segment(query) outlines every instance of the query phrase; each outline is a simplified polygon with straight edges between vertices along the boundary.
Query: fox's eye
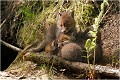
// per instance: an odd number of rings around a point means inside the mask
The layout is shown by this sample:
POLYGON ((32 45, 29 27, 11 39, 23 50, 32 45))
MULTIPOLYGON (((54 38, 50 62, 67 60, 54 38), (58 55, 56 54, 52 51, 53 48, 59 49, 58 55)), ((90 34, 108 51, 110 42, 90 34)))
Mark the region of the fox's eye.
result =
POLYGON ((63 26, 61 23, 61 28, 63 26))
POLYGON ((68 23, 64 23, 64 26, 70 25, 68 23))

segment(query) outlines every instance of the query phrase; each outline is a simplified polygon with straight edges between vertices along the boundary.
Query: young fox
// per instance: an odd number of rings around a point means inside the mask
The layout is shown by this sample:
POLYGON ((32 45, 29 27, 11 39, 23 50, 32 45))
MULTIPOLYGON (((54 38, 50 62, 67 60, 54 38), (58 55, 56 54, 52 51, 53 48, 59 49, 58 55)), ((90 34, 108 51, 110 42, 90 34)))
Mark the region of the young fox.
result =
POLYGON ((77 32, 76 30, 75 23, 76 25, 74 18, 74 11, 66 11, 59 13, 59 14, 57 18, 57 26, 59 30, 63 33, 67 34, 68 35, 75 36, 77 32))
POLYGON ((45 50, 46 45, 50 43, 54 40, 57 39, 57 38, 60 33, 61 32, 62 32, 68 35, 74 36, 76 34, 75 21, 73 15, 74 17, 74 11, 70 11, 72 12, 68 11, 64 12, 66 11, 59 13, 58 15, 56 24, 52 24, 51 27, 50 25, 46 32, 46 36, 44 37, 46 37, 44 41, 42 43, 38 44, 38 46, 34 48, 32 48, 28 51, 36 52, 40 52, 45 50))
POLYGON ((61 57, 67 60, 74 61, 81 61, 85 62, 85 58, 81 57, 84 56, 86 56, 86 53, 82 52, 82 50, 81 46, 78 45, 72 42, 76 39, 75 38, 70 36, 63 33, 60 33, 60 34, 57 39, 56 41, 53 41, 45 47, 45 50, 48 55, 51 55, 56 54, 56 55, 61 57), (57 46, 54 45, 57 43, 57 46))
POLYGON ((66 35, 62 33, 60 33, 57 39, 52 41, 46 45, 45 50, 46 53, 52 55, 53 54, 57 54, 57 50, 59 53, 58 48, 60 50, 62 46, 74 40, 74 38, 70 36, 66 35))
POLYGON ((57 39, 58 43, 58 47, 61 47, 66 44, 71 42, 75 41, 75 37, 69 35, 63 34, 65 33, 60 33, 60 34, 57 39))
POLYGON ((54 40, 52 41, 46 45, 45 50, 45 52, 49 55, 53 55, 57 54, 58 46, 57 42, 58 41, 54 40))

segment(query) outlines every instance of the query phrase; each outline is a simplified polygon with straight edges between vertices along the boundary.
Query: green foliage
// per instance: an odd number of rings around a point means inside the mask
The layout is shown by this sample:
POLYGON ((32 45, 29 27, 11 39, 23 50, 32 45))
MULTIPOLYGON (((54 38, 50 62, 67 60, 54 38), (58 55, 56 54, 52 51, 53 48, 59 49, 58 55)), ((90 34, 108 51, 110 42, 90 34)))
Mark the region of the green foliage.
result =
MULTIPOLYGON (((95 49, 96 45, 96 40, 97 36, 96 36, 98 32, 99 28, 99 25, 104 12, 105 4, 107 3, 108 4, 107 0, 104 0, 102 4, 101 5, 101 12, 99 13, 98 18, 95 18, 95 21, 93 25, 92 24, 93 28, 93 31, 89 31, 88 33, 92 35, 90 36, 94 37, 92 39, 88 39, 85 44, 85 47, 88 54, 91 50, 95 49)), ((94 54, 94 59, 95 57, 95 52, 94 54)))
POLYGON ((93 40, 89 39, 86 41, 85 47, 87 51, 88 52, 89 52, 94 49, 96 45, 94 41, 94 38, 93 40))
POLYGON ((89 28, 90 25, 93 24, 94 19, 96 16, 97 15, 94 8, 93 4, 88 4, 81 2, 80 3, 76 3, 76 7, 77 7, 75 14, 76 22, 77 27, 78 26, 81 31, 85 31, 88 27, 89 28))
POLYGON ((90 5, 86 4, 84 4, 83 7, 82 11, 81 9, 82 13, 81 12, 82 16, 82 19, 84 24, 88 23, 91 17, 92 18, 93 17, 93 13, 94 9, 93 5, 88 4, 90 5))
POLYGON ((93 25, 92 24, 93 28, 93 31, 89 31, 90 35, 91 34, 93 38, 92 40, 88 39, 86 42, 85 47, 88 52, 92 49, 90 48, 95 48, 95 45, 93 45, 97 43, 95 43, 96 41, 97 35, 96 37, 98 30, 99 26, 102 16, 104 12, 104 8, 107 2, 107 4, 108 4, 107 0, 104 0, 102 4, 101 5, 101 11, 98 16, 98 18, 95 18, 95 21, 93 25))
POLYGON ((23 24, 19 31, 17 35, 18 37, 17 36, 18 44, 22 47, 24 47, 28 45, 29 44, 33 43, 37 41, 42 41, 44 38, 45 26, 44 26, 46 22, 48 17, 49 17, 50 20, 48 20, 53 22, 54 21, 53 17, 54 18, 52 14, 53 6, 52 4, 47 4, 51 2, 49 0, 47 3, 43 3, 47 1, 39 1, 41 2, 35 1, 29 1, 31 2, 27 2, 19 7, 18 12, 20 14, 22 14, 21 19, 22 17, 22 21, 21 23, 23 24), (44 6, 44 11, 43 9, 44 6), (41 4, 38 4, 39 3, 41 4), (52 15, 49 15, 50 14, 52 15))
POLYGON ((23 16, 24 20, 32 20, 34 17, 34 13, 32 13, 30 8, 28 7, 23 6, 19 11, 20 11, 20 14, 21 12, 24 16, 24 18, 23 16))

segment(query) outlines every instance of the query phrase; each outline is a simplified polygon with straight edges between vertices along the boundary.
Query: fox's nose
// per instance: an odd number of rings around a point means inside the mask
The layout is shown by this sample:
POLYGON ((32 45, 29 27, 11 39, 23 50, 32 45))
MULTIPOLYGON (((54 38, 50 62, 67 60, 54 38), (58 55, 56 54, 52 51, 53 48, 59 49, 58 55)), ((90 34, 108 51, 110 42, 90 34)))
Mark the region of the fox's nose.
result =
POLYGON ((66 29, 65 27, 62 27, 61 32, 64 33, 66 29))

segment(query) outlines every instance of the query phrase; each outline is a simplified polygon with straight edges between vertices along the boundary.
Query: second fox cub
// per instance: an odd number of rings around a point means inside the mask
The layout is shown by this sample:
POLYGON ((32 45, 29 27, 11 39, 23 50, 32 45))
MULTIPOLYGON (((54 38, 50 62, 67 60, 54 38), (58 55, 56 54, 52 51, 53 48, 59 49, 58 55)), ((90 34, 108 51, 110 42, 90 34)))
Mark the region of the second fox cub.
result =
POLYGON ((57 39, 58 43, 58 46, 59 48, 68 43, 75 41, 75 37, 69 35, 63 34, 65 33, 60 33, 60 34, 57 39))
POLYGON ((68 36, 70 35, 65 35, 64 33, 60 33, 57 39, 52 41, 46 45, 45 50, 46 53, 50 55, 54 54, 58 54, 56 53, 60 51, 57 50, 59 50, 66 44, 74 41, 74 37, 68 36))
POLYGON ((74 36, 76 34, 76 30, 74 16, 74 11, 66 11, 62 12, 58 14, 56 24, 54 24, 50 25, 46 32, 45 38, 46 37, 43 43, 39 44, 38 45, 37 47, 33 48, 32 48, 28 51, 36 52, 40 52, 45 50, 45 46, 50 43, 54 40, 57 39, 58 35, 62 32, 68 35, 74 36))
POLYGON ((51 55, 55 55, 58 51, 58 45, 57 40, 54 40, 52 41, 46 45, 45 50, 46 54, 51 55))

